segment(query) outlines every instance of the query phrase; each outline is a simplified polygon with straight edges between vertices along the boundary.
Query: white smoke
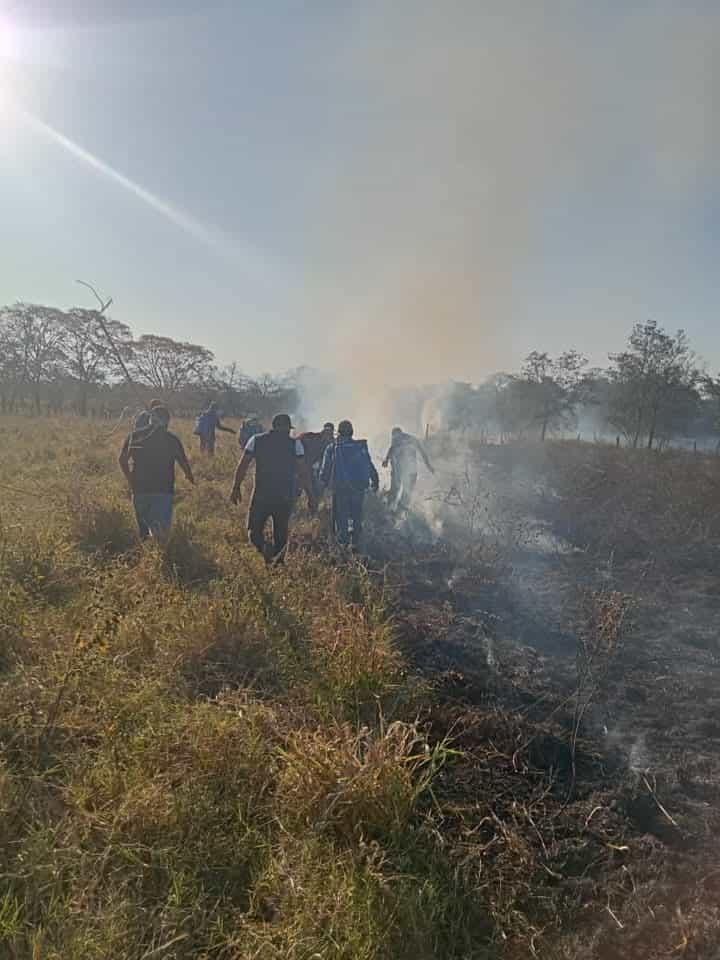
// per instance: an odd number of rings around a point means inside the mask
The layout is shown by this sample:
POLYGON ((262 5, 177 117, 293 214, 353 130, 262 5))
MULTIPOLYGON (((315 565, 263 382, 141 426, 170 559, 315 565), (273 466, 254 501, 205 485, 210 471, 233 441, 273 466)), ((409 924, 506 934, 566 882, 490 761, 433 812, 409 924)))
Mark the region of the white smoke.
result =
MULTIPOLYGON (((401 0, 360 4, 347 21, 347 44, 337 52, 334 94, 343 98, 344 113, 332 119, 339 148, 326 169, 315 222, 308 227, 306 320, 316 363, 339 372, 345 411, 367 433, 395 419, 391 388, 454 378, 478 382, 494 370, 512 368, 519 360, 513 325, 524 305, 526 272, 548 198, 605 189, 631 175, 656 190, 663 209, 702 186, 720 159, 717 112, 712 107, 711 92, 720 88, 720 12, 659 2, 601 11, 584 2, 510 2, 401 0)), ((587 317, 599 313, 589 291, 587 317)), ((630 241, 618 232, 619 245, 630 241)))

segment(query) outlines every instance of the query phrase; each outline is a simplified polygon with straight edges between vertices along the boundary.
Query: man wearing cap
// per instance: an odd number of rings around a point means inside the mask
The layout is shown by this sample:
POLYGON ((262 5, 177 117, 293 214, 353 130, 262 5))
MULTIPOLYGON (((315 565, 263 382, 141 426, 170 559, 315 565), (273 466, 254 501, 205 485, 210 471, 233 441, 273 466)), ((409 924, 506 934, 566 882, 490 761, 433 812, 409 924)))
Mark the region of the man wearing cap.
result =
POLYGON ((151 399, 148 409, 142 411, 137 414, 134 424, 134 430, 139 430, 148 427, 150 424, 151 411, 156 408, 164 406, 163 401, 159 399, 151 399))
POLYGON ((303 443, 298 439, 291 437, 292 426, 290 416, 278 413, 273 420, 271 431, 254 435, 247 443, 236 471, 230 499, 232 503, 239 504, 242 498, 241 487, 251 463, 255 462, 255 485, 248 515, 248 529, 250 541, 268 561, 283 563, 287 543, 289 522, 294 500, 296 475, 307 495, 309 508, 313 513, 316 507, 309 470, 305 461, 303 443), (270 518, 273 524, 273 543, 269 558, 266 554, 265 525, 270 518))
POLYGON ((170 415, 166 406, 155 405, 149 413, 150 421, 147 426, 133 431, 125 440, 118 462, 130 488, 141 540, 151 536, 164 541, 169 534, 173 513, 176 463, 182 469, 189 483, 194 484, 192 471, 182 444, 178 437, 168 430, 170 415))

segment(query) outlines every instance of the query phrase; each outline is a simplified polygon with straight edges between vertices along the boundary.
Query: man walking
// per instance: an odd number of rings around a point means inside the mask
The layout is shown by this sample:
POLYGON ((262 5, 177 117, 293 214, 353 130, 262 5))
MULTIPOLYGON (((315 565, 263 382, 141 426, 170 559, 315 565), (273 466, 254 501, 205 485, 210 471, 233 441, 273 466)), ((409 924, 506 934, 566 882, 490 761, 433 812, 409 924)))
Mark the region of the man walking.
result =
POLYGON ((168 430, 170 415, 166 407, 157 404, 150 412, 150 421, 147 426, 133 432, 126 438, 118 461, 130 488, 141 540, 152 536, 163 542, 168 537, 172 521, 175 484, 175 464, 179 465, 190 484, 194 484, 193 474, 181 441, 168 430))
POLYGON ((194 434, 200 438, 200 450, 210 456, 214 456, 216 439, 216 430, 235 434, 236 431, 223 425, 217 409, 217 403, 213 400, 206 410, 197 417, 195 423, 194 434))
POLYGON ((434 470, 423 447, 415 437, 405 432, 400 427, 394 427, 391 434, 391 445, 383 462, 383 467, 391 466, 391 485, 389 495, 390 508, 400 512, 409 510, 418 475, 417 456, 419 452, 429 472, 434 474, 434 470))
POLYGON ((333 516, 334 530, 339 543, 350 546, 354 552, 359 548, 362 529, 365 494, 369 486, 376 492, 379 486, 378 474, 370 456, 366 440, 353 440, 353 424, 345 419, 339 424, 337 441, 326 448, 321 469, 321 482, 333 492, 333 516))
POLYGON ((236 471, 230 499, 232 503, 239 504, 242 498, 241 487, 251 463, 255 462, 255 485, 248 516, 248 529, 250 541, 268 562, 283 563, 287 544, 290 515, 293 507, 296 475, 307 495, 309 508, 313 513, 316 507, 311 480, 305 459, 302 442, 290 436, 292 428, 290 417, 285 414, 279 414, 272 420, 272 429, 268 432, 255 435, 247 443, 236 471), (273 543, 270 556, 266 554, 265 525, 270 518, 273 525, 273 543))
POLYGON ((151 412, 154 408, 164 406, 163 401, 159 399, 152 399, 147 409, 139 412, 135 419, 134 426, 134 430, 139 430, 148 427, 150 423, 151 412))
POLYGON ((247 444, 252 437, 265 431, 263 425, 257 417, 253 415, 243 421, 238 437, 239 445, 243 451, 247 444))

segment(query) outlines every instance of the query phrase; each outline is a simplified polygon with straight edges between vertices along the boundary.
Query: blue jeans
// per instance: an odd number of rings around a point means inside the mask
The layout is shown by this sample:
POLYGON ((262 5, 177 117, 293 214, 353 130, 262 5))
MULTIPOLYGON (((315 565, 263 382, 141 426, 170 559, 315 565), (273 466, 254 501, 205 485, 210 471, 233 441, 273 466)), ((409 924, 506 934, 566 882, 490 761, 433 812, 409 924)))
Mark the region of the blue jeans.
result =
POLYGON ((333 502, 333 515, 335 532, 339 543, 358 548, 362 531, 363 510, 365 493, 361 491, 350 490, 341 488, 335 491, 333 502))
POLYGON ((134 494, 133 500, 140 536, 143 540, 151 536, 161 539, 165 539, 169 533, 172 521, 174 495, 166 492, 157 494, 134 494))

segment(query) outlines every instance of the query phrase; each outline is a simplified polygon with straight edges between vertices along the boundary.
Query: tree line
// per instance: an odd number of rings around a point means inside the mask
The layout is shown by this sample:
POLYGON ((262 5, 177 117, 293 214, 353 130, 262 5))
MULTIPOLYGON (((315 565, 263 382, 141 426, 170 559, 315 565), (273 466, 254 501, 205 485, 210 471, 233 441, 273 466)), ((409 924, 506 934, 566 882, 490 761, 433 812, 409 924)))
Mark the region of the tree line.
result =
MULTIPOLYGON (((163 397, 180 414, 193 414, 211 398, 218 400, 225 413, 236 417, 254 413, 265 419, 280 409, 296 412, 300 398, 302 369, 280 376, 247 376, 236 361, 221 368, 209 348, 151 333, 135 337, 129 327, 94 310, 76 307, 68 310, 21 302, 0 308, 0 410, 4 413, 75 413, 82 416, 113 416, 154 396, 163 397)), ((683 330, 671 334, 652 320, 634 325, 621 352, 611 353, 606 368, 591 368, 583 355, 573 349, 554 356, 538 350, 530 353, 516 373, 497 373, 481 384, 453 383, 445 388, 441 423, 451 429, 475 428, 507 437, 546 436, 576 430, 604 435, 617 434, 630 446, 658 447, 684 437, 716 442, 720 439, 720 376, 708 375, 683 330)), ((414 398, 403 397, 405 410, 415 405, 419 422, 428 390, 416 390, 414 398)))
POLYGON ((219 368, 211 351, 204 346, 150 333, 135 338, 128 325, 102 315, 99 311, 80 308, 64 309, 20 302, 0 308, 0 410, 4 413, 75 413, 81 416, 115 416, 127 406, 136 406, 156 395, 171 403, 178 413, 193 413, 211 397, 219 400, 226 414, 241 416, 253 413, 265 418, 281 407, 293 409, 297 406, 297 389, 293 375, 249 377, 241 372, 238 362, 219 368))
POLYGON ((716 444, 720 438, 720 376, 709 375, 693 351, 684 330, 669 334, 655 321, 635 324, 622 351, 610 354, 606 368, 590 368, 585 357, 573 349, 554 357, 546 352, 534 351, 526 357, 519 372, 496 374, 483 384, 453 383, 443 408, 445 425, 454 430, 469 426, 497 432, 506 437, 538 436, 542 441, 550 434, 578 431, 605 436, 612 433, 630 446, 662 447, 683 437, 716 444))

